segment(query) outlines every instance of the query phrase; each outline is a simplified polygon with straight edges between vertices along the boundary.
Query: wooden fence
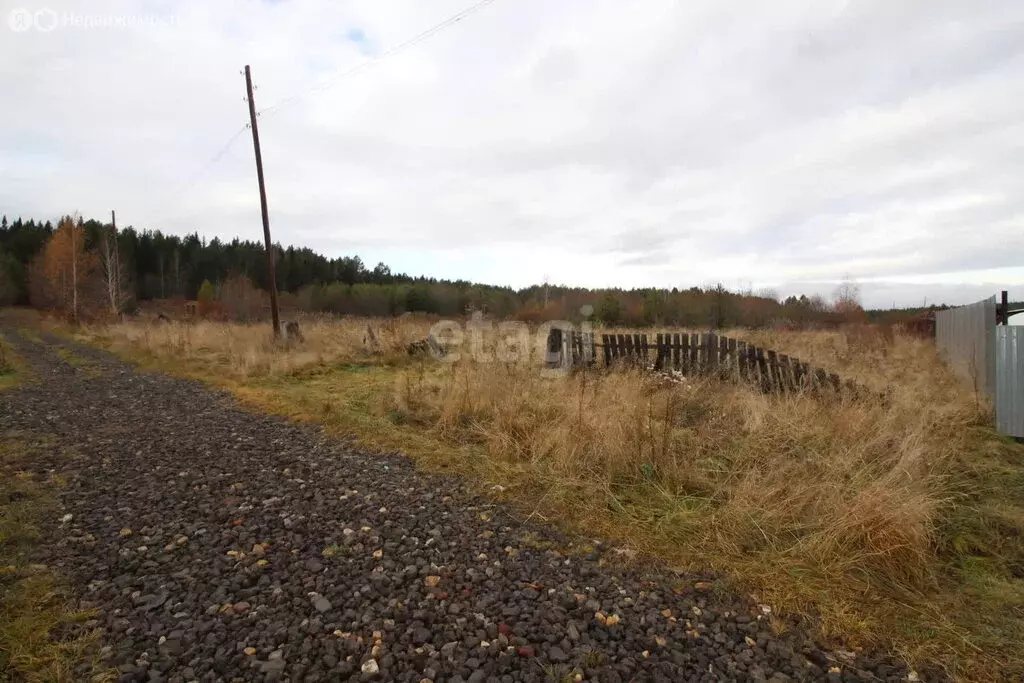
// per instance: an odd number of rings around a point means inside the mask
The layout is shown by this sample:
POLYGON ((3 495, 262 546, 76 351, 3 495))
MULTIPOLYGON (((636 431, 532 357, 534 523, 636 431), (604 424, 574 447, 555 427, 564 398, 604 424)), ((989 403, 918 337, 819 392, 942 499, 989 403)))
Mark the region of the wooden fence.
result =
POLYGON ((732 338, 711 333, 603 334, 599 345, 593 334, 553 330, 549 340, 549 365, 567 367, 596 366, 598 361, 597 348, 601 348, 604 367, 620 364, 634 364, 660 371, 676 370, 686 376, 703 375, 733 376, 758 385, 765 392, 793 392, 824 389, 838 391, 844 388, 857 391, 856 385, 850 381, 843 382, 839 375, 811 365, 796 358, 732 338))

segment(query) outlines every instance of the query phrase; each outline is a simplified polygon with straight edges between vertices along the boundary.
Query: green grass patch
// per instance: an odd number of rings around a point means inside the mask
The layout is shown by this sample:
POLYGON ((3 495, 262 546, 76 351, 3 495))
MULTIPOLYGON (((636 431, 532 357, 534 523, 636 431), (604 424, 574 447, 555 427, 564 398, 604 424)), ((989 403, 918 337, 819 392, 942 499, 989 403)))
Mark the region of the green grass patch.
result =
POLYGON ((103 374, 94 363, 76 354, 69 348, 58 346, 53 347, 53 352, 65 362, 90 377, 96 377, 103 374))
POLYGON ((18 329, 18 334, 27 340, 35 344, 45 344, 44 340, 39 335, 34 329, 22 327, 18 329))
POLYGON ((22 374, 20 371, 22 364, 6 340, 0 334, 0 391, 11 389, 19 385, 22 374))

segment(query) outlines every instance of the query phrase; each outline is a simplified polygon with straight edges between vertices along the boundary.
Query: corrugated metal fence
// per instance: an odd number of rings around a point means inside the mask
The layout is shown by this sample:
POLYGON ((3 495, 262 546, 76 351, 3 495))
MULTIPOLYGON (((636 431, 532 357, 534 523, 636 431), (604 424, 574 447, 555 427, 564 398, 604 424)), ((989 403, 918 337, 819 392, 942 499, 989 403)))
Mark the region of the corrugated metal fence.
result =
POLYGON ((994 396, 996 381, 995 345, 996 307, 996 296, 969 305, 936 312, 936 343, 941 354, 959 376, 970 382, 976 390, 990 397, 994 396))
POLYGON ((1016 437, 1024 437, 1024 327, 1003 325, 995 328, 995 363, 996 371, 995 394, 996 422, 997 430, 1001 433, 1016 437))
POLYGON ((936 343, 941 354, 959 376, 971 383, 975 390, 993 399, 996 415, 996 427, 1000 433, 1024 439, 1024 327, 1003 325, 998 325, 996 296, 973 304, 936 312, 936 343))

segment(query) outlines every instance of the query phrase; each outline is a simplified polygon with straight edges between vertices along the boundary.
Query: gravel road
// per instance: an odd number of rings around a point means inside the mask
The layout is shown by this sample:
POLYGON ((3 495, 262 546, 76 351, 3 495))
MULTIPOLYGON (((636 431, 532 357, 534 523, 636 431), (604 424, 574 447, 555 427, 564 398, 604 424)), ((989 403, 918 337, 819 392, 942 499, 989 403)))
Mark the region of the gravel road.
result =
POLYGON ((0 433, 48 434, 56 440, 52 464, 69 482, 60 499, 71 521, 54 520, 51 541, 40 548, 40 559, 67 577, 82 602, 100 606, 101 654, 123 681, 457 681, 670 681, 907 680, 908 670, 891 657, 837 652, 819 646, 797 626, 778 636, 771 629, 763 607, 690 578, 620 567, 613 549, 572 554, 569 540, 552 529, 524 524, 504 508, 469 494, 457 480, 417 473, 406 458, 357 452, 317 430, 246 411, 231 398, 195 383, 137 370, 106 353, 43 335, 42 343, 7 330, 7 338, 31 367, 35 381, 0 396, 0 433), (87 362, 69 364, 54 352, 62 346, 87 362))

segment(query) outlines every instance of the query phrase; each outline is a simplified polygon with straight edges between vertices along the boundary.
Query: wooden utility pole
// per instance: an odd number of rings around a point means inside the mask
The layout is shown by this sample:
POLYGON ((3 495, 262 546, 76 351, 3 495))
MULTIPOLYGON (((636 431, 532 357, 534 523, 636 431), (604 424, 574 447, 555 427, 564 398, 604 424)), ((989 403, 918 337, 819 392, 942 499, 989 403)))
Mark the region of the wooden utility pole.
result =
POLYGON ((72 263, 72 296, 73 300, 72 313, 72 320, 76 325, 78 321, 77 313, 78 309, 77 305, 78 301, 77 292, 77 236, 76 231, 78 227, 75 221, 71 219, 70 224, 72 263))
POLYGON ((247 64, 244 69, 249 110, 260 196, 262 219, 266 250, 268 281, 272 313, 273 334, 276 339, 280 334, 280 322, 277 298, 274 255, 270 232, 268 210, 265 188, 262 160, 258 132, 257 119, 250 68, 247 64))

